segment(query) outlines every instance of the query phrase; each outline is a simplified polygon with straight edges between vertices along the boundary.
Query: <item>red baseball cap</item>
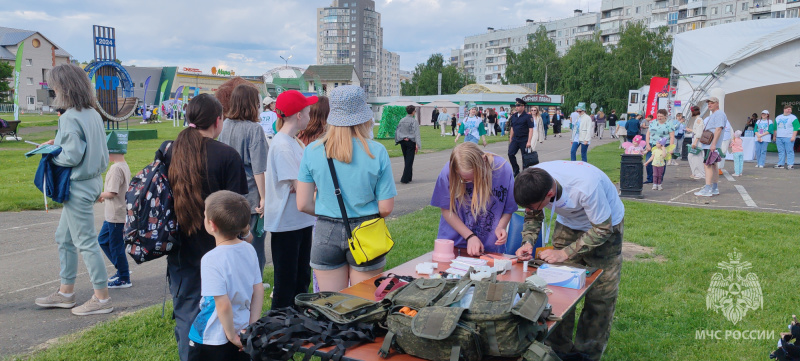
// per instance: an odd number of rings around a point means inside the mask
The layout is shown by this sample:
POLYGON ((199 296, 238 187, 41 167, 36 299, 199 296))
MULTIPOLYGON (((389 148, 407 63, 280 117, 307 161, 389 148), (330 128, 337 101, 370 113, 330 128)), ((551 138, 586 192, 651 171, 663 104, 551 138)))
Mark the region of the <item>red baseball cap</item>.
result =
POLYGON ((303 94, 296 90, 283 91, 277 98, 275 108, 281 112, 277 114, 281 117, 286 117, 291 116, 299 112, 306 107, 317 103, 319 97, 315 96, 305 97, 303 94))

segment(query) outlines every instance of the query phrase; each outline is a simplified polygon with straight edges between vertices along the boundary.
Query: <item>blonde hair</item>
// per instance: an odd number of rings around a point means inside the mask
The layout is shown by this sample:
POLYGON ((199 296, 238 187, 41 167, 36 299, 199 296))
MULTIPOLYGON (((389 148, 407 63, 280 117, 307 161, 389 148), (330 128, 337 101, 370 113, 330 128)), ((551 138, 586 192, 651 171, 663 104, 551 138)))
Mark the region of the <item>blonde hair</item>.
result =
POLYGON ((361 143, 363 149, 370 158, 375 158, 373 154, 371 153, 367 144, 367 139, 373 126, 373 120, 364 123, 352 126, 335 126, 328 124, 326 131, 320 140, 320 144, 324 144, 326 156, 344 163, 351 163, 353 154, 353 147, 352 142, 353 138, 357 138, 361 143))
POLYGON ((95 109, 96 99, 92 87, 86 72, 79 67, 73 64, 60 64, 49 71, 48 82, 49 86, 55 91, 56 95, 54 102, 54 107, 66 109, 74 108, 79 111, 83 109, 95 109))
POLYGON ((469 201, 471 214, 475 217, 486 212, 489 201, 491 197, 492 185, 492 174, 494 170, 499 168, 493 168, 495 158, 493 155, 484 153, 476 144, 470 142, 466 142, 456 146, 451 154, 449 167, 450 199, 450 213, 456 213, 456 202, 463 204, 467 202, 465 185, 462 181, 459 171, 473 171, 473 188, 472 197, 469 201))

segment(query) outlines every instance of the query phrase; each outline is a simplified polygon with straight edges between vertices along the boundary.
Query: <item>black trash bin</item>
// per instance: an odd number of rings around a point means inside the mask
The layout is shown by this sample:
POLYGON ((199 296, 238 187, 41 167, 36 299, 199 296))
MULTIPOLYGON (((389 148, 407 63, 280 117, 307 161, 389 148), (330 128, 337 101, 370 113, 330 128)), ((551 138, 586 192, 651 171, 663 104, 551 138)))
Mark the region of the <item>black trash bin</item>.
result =
POLYGON ((621 154, 620 181, 620 197, 643 198, 642 192, 643 184, 643 164, 642 155, 632 154, 621 154))

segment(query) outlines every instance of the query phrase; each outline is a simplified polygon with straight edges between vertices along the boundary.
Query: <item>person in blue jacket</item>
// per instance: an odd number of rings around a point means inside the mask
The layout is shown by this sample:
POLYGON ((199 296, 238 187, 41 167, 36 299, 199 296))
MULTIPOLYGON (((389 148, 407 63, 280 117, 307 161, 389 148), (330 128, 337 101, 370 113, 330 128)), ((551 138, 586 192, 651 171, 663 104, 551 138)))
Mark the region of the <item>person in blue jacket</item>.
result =
POLYGON ((61 147, 61 152, 51 160, 54 165, 71 168, 68 200, 64 202, 60 220, 55 235, 59 256, 61 285, 54 293, 34 300, 38 306, 49 308, 71 308, 74 315, 86 315, 110 313, 113 309, 107 286, 107 273, 102 252, 94 225, 94 205, 101 193, 103 184, 102 174, 107 167, 109 158, 102 118, 95 109, 96 99, 86 73, 78 66, 71 64, 60 64, 50 71, 48 84, 56 95, 55 103, 66 110, 59 119, 56 138, 47 142, 61 147), (90 300, 78 307, 72 308, 77 304, 74 288, 78 267, 78 252, 80 252, 86 266, 94 291, 90 300))

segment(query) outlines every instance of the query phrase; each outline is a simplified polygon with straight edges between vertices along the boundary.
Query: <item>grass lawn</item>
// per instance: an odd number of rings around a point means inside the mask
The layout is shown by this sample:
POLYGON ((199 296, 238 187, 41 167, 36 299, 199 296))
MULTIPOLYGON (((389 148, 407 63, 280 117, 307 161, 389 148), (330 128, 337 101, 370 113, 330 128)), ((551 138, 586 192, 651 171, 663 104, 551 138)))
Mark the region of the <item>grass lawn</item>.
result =
MULTIPOLYGON (((3 180, 0 184, 0 211, 43 210, 44 206, 42 194, 33 184, 33 177, 38 166, 40 157, 24 157, 25 153, 34 147, 24 142, 3 141, 0 145, 0 155, 3 159, 0 163, 0 172, 3 180)), ((139 125, 133 118, 130 123, 131 129, 157 129, 159 138, 155 140, 143 140, 133 141, 129 143, 126 159, 133 175, 137 173, 153 160, 155 151, 164 140, 174 140, 183 127, 172 127, 171 120, 158 124, 139 125)), ((439 131, 427 126, 421 128, 421 133, 423 146, 422 153, 440 151, 454 147, 454 137, 441 137, 439 131)), ((46 141, 54 137, 55 131, 47 130, 24 135, 23 139, 39 143, 46 141)), ((377 140, 387 148, 390 157, 403 156, 399 145, 395 145, 393 140, 377 140)), ((506 140, 506 137, 487 137, 487 142, 492 143, 506 140)), ((49 203, 56 208, 61 205, 49 203)))
MULTIPOLYGON (((20 114, 19 117, 20 123, 19 127, 23 128, 27 127, 46 126, 53 126, 57 125, 58 116, 54 113, 53 114, 47 113, 40 115, 38 113, 32 113, 20 114)), ((14 120, 14 113, 0 113, 0 118, 7 120, 14 120)))
MULTIPOLYGON (((625 241, 654 248, 654 254, 665 258, 666 262, 640 261, 624 262, 619 297, 611 337, 604 360, 740 360, 765 359, 775 346, 776 338, 755 340, 729 339, 716 340, 695 338, 698 331, 711 330, 732 331, 762 331, 778 333, 785 331, 791 314, 796 314, 799 297, 792 291, 798 268, 791 260, 796 248, 794 235, 784 231, 786 226, 800 222, 800 216, 780 214, 676 207, 624 200, 626 208, 625 241), (722 315, 706 308, 706 296, 713 273, 722 272, 716 265, 726 260, 735 247, 742 255, 742 261, 751 262, 753 267, 742 274, 753 273, 758 276, 763 294, 763 308, 749 311, 739 323, 733 324, 722 315)), ((160 319, 160 304, 96 326, 76 335, 68 336, 47 350, 26 357, 33 360, 79 359, 91 354, 98 360, 125 360, 140 359, 171 360, 176 358, 171 319, 160 319)), ((393 267, 431 250, 438 224, 439 209, 429 207, 389 221, 388 225, 397 243, 388 257, 387 267, 393 267)), ((614 144, 593 148, 589 156, 593 164, 619 178, 619 152, 614 144)), ((265 271, 265 282, 272 282, 272 269, 265 271)))

